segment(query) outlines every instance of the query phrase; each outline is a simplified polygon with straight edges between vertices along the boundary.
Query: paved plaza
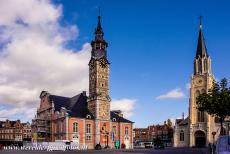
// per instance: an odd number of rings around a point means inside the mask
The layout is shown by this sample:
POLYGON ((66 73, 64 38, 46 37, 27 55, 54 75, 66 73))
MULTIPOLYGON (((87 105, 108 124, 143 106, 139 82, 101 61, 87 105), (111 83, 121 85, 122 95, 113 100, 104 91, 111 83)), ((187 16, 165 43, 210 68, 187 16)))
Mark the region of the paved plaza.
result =
POLYGON ((46 154, 55 153, 55 154, 80 153, 93 153, 97 154, 102 153, 118 153, 123 154, 121 153, 128 154, 134 153, 137 154, 143 154, 147 153, 160 154, 209 154, 209 153, 208 149, 196 148, 167 148, 163 150, 149 149, 141 149, 123 150, 94 150, 76 151, 52 151, 54 152, 46 151, 0 151, 0 154, 41 154, 39 153, 46 154))

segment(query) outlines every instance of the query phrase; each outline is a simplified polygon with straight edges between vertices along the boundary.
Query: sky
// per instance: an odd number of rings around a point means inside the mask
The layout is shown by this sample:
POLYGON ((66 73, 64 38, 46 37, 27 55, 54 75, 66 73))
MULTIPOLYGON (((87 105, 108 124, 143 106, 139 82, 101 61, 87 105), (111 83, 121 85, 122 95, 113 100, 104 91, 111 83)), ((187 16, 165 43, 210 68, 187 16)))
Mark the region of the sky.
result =
POLYGON ((107 51, 110 64, 110 83, 111 109, 121 109, 126 117, 134 121, 136 127, 147 127, 148 125, 162 123, 169 118, 173 119, 180 118, 183 112, 188 116, 189 87, 190 79, 193 72, 193 62, 196 50, 199 27, 199 16, 203 16, 203 31, 208 52, 212 60, 212 68, 215 78, 219 80, 225 77, 230 80, 230 73, 228 69, 230 65, 229 56, 230 28, 230 2, 226 0, 216 1, 195 0, 191 1, 147 0, 74 0, 70 1, 62 0, 17 0, 0 0, 0 119, 19 119, 26 121, 33 118, 39 103, 39 95, 42 90, 46 90, 53 94, 71 97, 84 90, 88 91, 88 64, 91 49, 90 43, 94 36, 94 30, 97 24, 98 8, 100 7, 101 20, 105 38, 109 45, 107 51))

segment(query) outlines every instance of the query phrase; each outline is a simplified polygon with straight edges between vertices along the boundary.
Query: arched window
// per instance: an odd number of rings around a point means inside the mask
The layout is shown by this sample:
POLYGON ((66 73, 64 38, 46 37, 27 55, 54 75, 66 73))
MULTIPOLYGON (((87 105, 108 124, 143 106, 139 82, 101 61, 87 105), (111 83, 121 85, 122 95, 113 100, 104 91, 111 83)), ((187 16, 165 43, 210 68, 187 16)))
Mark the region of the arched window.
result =
POLYGON ((180 132, 180 141, 184 141, 184 131, 182 129, 180 132))
POLYGON ((198 109, 197 114, 197 122, 204 122, 205 120, 204 116, 205 116, 204 112, 203 111, 199 111, 198 109))
POLYGON ((197 72, 202 73, 202 60, 200 58, 198 62, 198 68, 199 66, 198 70, 200 70, 197 72))
POLYGON ((89 115, 86 116, 87 119, 91 119, 91 116, 89 115))
POLYGON ((207 90, 203 89, 201 90, 201 94, 206 93, 206 91, 207 90))
POLYGON ((128 135, 128 127, 125 127, 125 135, 128 135))
POLYGON ((74 133, 78 132, 78 124, 79 123, 75 122, 73 124, 73 132, 76 132, 74 133))
POLYGON ((198 90, 196 90, 195 96, 196 98, 200 95, 200 91, 198 90))

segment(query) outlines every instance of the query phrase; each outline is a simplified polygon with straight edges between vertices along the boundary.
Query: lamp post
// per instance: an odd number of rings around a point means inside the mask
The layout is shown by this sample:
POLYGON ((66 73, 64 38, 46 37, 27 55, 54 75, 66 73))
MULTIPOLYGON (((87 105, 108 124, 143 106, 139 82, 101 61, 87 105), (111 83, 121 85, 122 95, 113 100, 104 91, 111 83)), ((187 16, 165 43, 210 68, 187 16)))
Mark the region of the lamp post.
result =
POLYGON ((213 154, 214 154, 214 145, 216 132, 212 132, 213 140, 212 153, 213 154))
POLYGON ((229 126, 229 121, 227 127, 228 125, 228 145, 230 145, 230 136, 229 131, 230 133, 229 126))

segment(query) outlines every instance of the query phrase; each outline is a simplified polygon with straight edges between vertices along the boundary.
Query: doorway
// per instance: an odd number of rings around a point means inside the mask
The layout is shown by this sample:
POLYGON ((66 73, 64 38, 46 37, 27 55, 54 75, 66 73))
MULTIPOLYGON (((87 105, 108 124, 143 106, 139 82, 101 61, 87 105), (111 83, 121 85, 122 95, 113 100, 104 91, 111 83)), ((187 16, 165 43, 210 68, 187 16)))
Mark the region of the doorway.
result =
POLYGON ((195 134, 195 146, 198 147, 205 147, 206 145, 206 136, 204 132, 200 130, 198 131, 196 131, 195 134))

